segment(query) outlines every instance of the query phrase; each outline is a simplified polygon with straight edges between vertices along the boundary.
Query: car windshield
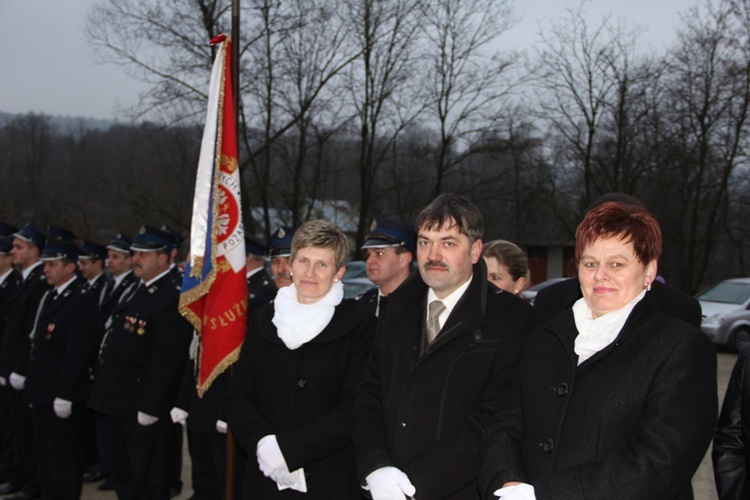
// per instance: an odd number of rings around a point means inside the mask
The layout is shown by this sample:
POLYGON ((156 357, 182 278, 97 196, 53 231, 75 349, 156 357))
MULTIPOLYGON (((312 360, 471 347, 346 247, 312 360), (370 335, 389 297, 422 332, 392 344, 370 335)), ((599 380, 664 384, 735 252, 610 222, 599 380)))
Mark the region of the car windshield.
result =
POLYGON ((698 300, 733 304, 742 304, 750 298, 750 283, 742 283, 725 281, 717 284, 700 293, 696 297, 698 300))

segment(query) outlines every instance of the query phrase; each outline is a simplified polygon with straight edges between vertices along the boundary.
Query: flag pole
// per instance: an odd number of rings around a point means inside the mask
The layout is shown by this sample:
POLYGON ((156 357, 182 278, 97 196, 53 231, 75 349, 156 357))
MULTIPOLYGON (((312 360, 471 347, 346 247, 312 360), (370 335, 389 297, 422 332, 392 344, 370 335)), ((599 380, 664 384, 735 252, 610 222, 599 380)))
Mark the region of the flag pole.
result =
MULTIPOLYGON (((239 117, 240 103, 239 78, 240 68, 239 64, 240 44, 240 26, 239 22, 240 16, 240 0, 232 0, 232 6, 231 37, 232 41, 230 54, 232 71, 232 92, 234 100, 235 142, 239 147, 239 126, 240 122, 239 117)), ((236 459, 237 452, 232 429, 228 427, 226 439, 226 469, 225 500, 234 500, 235 493, 236 459)), ((228 375, 231 381, 232 371, 231 365, 228 370, 228 375)), ((237 157, 238 164, 240 154, 238 146, 237 153, 237 157)))

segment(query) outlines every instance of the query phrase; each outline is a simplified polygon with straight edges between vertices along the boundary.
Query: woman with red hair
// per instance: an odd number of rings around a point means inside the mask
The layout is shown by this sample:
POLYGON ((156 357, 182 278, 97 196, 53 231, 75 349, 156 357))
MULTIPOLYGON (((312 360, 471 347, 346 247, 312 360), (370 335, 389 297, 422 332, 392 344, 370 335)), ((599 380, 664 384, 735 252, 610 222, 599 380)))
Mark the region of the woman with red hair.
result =
POLYGON ((484 498, 522 499, 577 498, 616 499, 692 499, 691 479, 707 450, 715 427, 717 410, 716 357, 712 342, 695 327, 662 313, 649 293, 663 244, 660 227, 654 216, 646 208, 609 201, 589 211, 576 232, 576 263, 583 297, 569 309, 557 315, 530 337, 519 366, 515 395, 483 438, 483 462, 480 481, 484 498))

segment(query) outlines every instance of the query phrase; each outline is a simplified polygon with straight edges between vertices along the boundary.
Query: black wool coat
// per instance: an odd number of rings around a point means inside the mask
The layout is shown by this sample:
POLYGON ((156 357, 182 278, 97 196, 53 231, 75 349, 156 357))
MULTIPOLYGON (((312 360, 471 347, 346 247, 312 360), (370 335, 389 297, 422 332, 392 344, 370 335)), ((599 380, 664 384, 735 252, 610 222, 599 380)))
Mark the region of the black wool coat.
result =
POLYGON ((515 396, 483 437, 483 467, 479 478, 485 499, 495 498, 491 493, 507 481, 523 481, 533 485, 537 499, 692 499, 691 479, 705 454, 715 427, 717 410, 716 355, 713 345, 706 335, 690 325, 660 312, 652 295, 648 293, 635 307, 615 340, 578 366, 574 346, 577 333, 572 310, 561 313, 532 335, 526 347, 518 373, 515 396))
POLYGON ((225 395, 225 415, 235 437, 250 457, 245 472, 244 492, 247 498, 353 499, 359 497, 351 440, 352 412, 355 390, 370 352, 375 328, 375 318, 353 299, 345 299, 337 306, 331 321, 318 336, 295 350, 289 350, 279 338, 273 322, 274 304, 268 304, 253 314, 248 332, 225 395), (275 482, 263 476, 256 460, 256 447, 259 439, 274 433, 290 472, 304 466, 308 490, 305 494, 290 490, 279 491, 275 482))
POLYGON ((421 354, 428 288, 416 270, 389 298, 388 306, 379 320, 377 339, 357 401, 354 437, 358 471, 362 485, 370 472, 385 466, 395 466, 404 471, 416 488, 416 498, 422 500, 448 498, 455 499, 478 498, 476 477, 480 462, 479 442, 487 417, 495 412, 511 387, 525 339, 537 325, 537 315, 533 308, 516 296, 503 291, 488 283, 486 268, 482 259, 474 267, 472 281, 432 344, 421 354))
POLYGON ((138 284, 133 284, 115 308, 95 362, 94 379, 88 406, 106 415, 129 417, 135 416, 138 411, 161 418, 170 418, 169 413, 177 398, 192 336, 192 325, 180 315, 178 310, 179 290, 169 273, 147 287, 143 285, 133 294, 138 284))
POLYGON ((117 287, 114 287, 114 277, 109 285, 108 284, 98 297, 99 299, 100 318, 103 324, 108 320, 115 308, 124 292, 129 286, 138 281, 132 271, 129 271, 117 287), (111 286, 115 288, 110 291, 111 286))
POLYGON ((31 404, 42 404, 51 405, 56 397, 75 402, 85 402, 88 396, 90 385, 89 370, 97 351, 101 337, 101 327, 95 298, 87 289, 86 283, 77 277, 56 299, 52 299, 52 290, 45 294, 32 337, 24 396, 24 402, 31 404))
POLYGON ((744 346, 739 353, 729 382, 720 414, 717 428, 713 441, 712 461, 719 500, 745 500, 750 498, 750 487, 748 473, 750 469, 750 346, 744 346))

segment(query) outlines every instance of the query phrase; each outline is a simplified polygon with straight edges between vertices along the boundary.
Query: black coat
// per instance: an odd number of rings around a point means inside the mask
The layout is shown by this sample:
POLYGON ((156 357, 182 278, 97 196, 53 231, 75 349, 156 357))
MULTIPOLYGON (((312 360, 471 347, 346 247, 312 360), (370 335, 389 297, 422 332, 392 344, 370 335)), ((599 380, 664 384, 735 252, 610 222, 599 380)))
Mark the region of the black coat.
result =
POLYGON ((111 322, 101 346, 98 359, 95 363, 94 378, 88 405, 106 415, 133 417, 138 411, 161 418, 168 418, 178 394, 192 336, 192 325, 180 315, 178 308, 179 292, 169 272, 150 286, 141 285, 137 292, 132 294, 138 285, 132 285, 121 302, 117 304, 111 317, 111 322))
POLYGON ((45 294, 32 339, 23 401, 30 404, 44 404, 51 405, 56 397, 75 402, 85 402, 88 396, 90 385, 89 369, 95 356, 101 336, 96 299, 87 289, 86 284, 80 279, 75 279, 57 299, 52 299, 52 289, 45 294))
POLYGON ((277 289, 275 284, 265 269, 260 270, 247 279, 248 289, 248 293, 258 295, 262 298, 264 304, 274 299, 277 293, 277 289))
POLYGON ((127 275, 122 280, 119 285, 110 291, 109 291, 112 286, 114 286, 114 279, 107 285, 106 290, 102 290, 102 293, 99 297, 100 318, 102 323, 106 323, 125 290, 131 285, 138 281, 132 271, 128 271, 127 275), (105 291, 107 292, 105 296, 105 291))
POLYGON ((352 499, 359 496, 351 442, 352 414, 355 390, 370 352, 375 328, 375 318, 369 314, 354 300, 346 299, 338 305, 330 322, 318 336, 295 350, 289 350, 279 338, 272 322, 274 311, 273 303, 266 305, 253 315, 252 323, 225 396, 225 411, 228 422, 237 440, 250 456, 246 470, 244 491, 256 498, 352 499), (260 438, 274 433, 290 471, 304 467, 308 489, 305 495, 289 490, 279 492, 275 483, 260 472, 255 456, 256 446, 260 438))
POLYGON ((572 310, 559 314, 530 337, 518 373, 515 396, 483 437, 483 466, 479 480, 486 499, 495 498, 491 493, 507 481, 523 481, 533 485, 537 499, 692 499, 691 479, 705 454, 716 424, 716 355, 710 339, 696 328, 660 312, 653 295, 648 294, 635 306, 615 341, 578 366, 574 346, 577 331, 572 310))
POLYGON ((486 420, 498 407, 511 386, 525 339, 537 325, 537 315, 533 308, 514 295, 502 291, 488 283, 486 268, 481 258, 475 268, 472 281, 434 341, 420 357, 426 315, 425 311, 428 289, 418 272, 414 272, 389 298, 389 305, 379 319, 377 339, 357 401, 354 438, 358 471, 362 484, 370 472, 385 466, 395 466, 404 471, 416 488, 416 498, 424 500, 442 498, 477 498, 476 477, 480 462, 479 442, 486 420))
MULTIPOLYGON (((650 292, 661 311, 668 315, 682 320, 700 329, 702 316, 701 306, 697 300, 678 289, 664 284, 658 281, 654 281, 650 292)), ((534 306, 540 313, 544 323, 560 312, 572 307, 575 302, 582 297, 579 278, 572 278, 539 290, 534 300, 534 306)))
POLYGON ((16 270, 12 270, 10 274, 6 278, 0 285, 0 339, 2 339, 2 335, 4 331, 7 320, 7 317, 11 310, 11 301, 15 294, 18 287, 21 283, 21 275, 16 270))
POLYGON ((745 346, 740 351, 727 387, 726 393, 719 418, 717 430, 714 436, 712 454, 714 473, 719 500, 745 500, 750 498, 750 486, 748 482, 748 472, 750 468, 750 346, 745 346))
POLYGON ((40 300, 44 294, 50 287, 43 272, 43 263, 32 270, 25 280, 17 287, 14 294, 11 298, 0 348, 0 376, 8 378, 11 372, 15 371, 21 374, 25 374, 28 363, 28 352, 29 336, 40 300))

